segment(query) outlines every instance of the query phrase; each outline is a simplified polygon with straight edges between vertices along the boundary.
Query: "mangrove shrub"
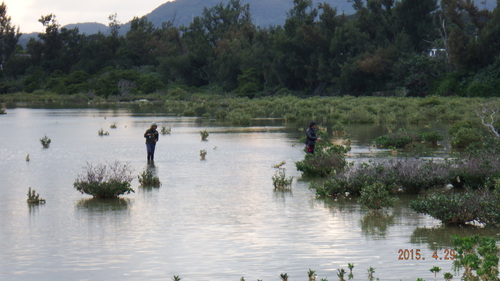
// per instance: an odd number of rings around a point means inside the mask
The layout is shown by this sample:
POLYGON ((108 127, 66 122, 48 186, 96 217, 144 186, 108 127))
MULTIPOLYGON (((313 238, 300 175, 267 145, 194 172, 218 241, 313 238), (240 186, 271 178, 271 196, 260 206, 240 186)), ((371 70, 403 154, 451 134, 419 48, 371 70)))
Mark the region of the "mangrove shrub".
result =
POLYGON ((89 194, 96 198, 114 198, 124 194, 128 194, 135 191, 131 187, 131 182, 133 179, 131 169, 128 164, 122 164, 118 161, 111 163, 101 163, 94 165, 88 162, 83 173, 78 176, 74 183, 74 187, 83 194, 89 194))

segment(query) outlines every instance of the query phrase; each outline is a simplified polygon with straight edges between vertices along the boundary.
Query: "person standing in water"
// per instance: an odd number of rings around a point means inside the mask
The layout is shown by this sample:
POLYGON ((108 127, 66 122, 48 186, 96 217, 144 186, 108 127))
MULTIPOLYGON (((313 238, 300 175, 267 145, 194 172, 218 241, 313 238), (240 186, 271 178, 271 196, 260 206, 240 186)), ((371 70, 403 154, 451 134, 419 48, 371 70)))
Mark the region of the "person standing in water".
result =
POLYGON ((150 128, 145 132, 144 136, 146 140, 147 154, 147 159, 148 163, 153 163, 154 161, 154 155, 156 143, 158 142, 159 138, 159 134, 157 130, 157 124, 153 121, 150 128))
POLYGON ((308 129, 306 131, 306 152, 309 153, 314 154, 315 149, 315 145, 316 141, 320 141, 322 139, 317 137, 317 126, 315 122, 311 122, 308 129))

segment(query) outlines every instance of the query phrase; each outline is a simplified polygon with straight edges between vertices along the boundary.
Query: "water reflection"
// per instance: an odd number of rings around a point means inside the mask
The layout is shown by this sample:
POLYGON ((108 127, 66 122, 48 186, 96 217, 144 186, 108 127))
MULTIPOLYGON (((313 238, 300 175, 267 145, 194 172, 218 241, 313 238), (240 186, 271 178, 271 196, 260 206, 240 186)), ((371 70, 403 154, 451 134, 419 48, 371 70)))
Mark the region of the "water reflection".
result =
POLYGON ((500 228, 485 228, 473 226, 445 226, 441 225, 433 228, 428 228, 418 227, 414 230, 411 236, 411 243, 416 244, 426 244, 429 248, 434 250, 439 249, 448 248, 452 246, 452 236, 470 236, 475 235, 495 237, 500 241, 500 228))
POLYGON ((109 212, 126 211, 131 203, 130 199, 117 198, 111 199, 89 198, 91 199, 83 199, 79 201, 76 205, 76 209, 87 211, 93 213, 102 213, 109 212))
POLYGON ((369 211, 360 221, 361 229, 364 236, 367 236, 373 239, 382 239, 386 238, 388 227, 395 225, 395 216, 392 214, 388 214, 383 212, 369 211))

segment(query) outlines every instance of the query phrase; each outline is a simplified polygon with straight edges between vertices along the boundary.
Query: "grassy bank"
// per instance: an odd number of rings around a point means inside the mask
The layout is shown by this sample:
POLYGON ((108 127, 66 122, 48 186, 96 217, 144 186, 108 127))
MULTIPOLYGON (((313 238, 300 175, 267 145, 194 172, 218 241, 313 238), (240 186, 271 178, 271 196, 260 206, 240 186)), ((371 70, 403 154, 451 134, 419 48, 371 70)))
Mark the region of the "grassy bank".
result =
POLYGON ((160 107, 164 112, 176 114, 182 116, 195 116, 228 121, 235 125, 248 125, 253 118, 279 118, 291 123, 315 120, 319 123, 339 125, 344 124, 365 124, 384 125, 390 127, 397 127, 402 124, 412 124, 436 122, 451 124, 463 120, 479 121, 476 111, 482 104, 491 104, 498 108, 500 104, 500 98, 479 98, 445 97, 432 96, 423 98, 405 97, 354 97, 350 96, 336 97, 316 97, 302 98, 290 95, 256 98, 252 99, 223 94, 190 93, 182 89, 176 88, 165 94, 161 94, 142 96, 116 96, 105 99, 86 94, 70 95, 59 95, 43 91, 36 91, 31 94, 23 93, 0 95, 0 102, 13 106, 20 103, 27 106, 48 104, 92 106, 106 104, 116 104, 124 106, 128 104, 140 104, 142 109, 154 106, 156 111, 160 107))

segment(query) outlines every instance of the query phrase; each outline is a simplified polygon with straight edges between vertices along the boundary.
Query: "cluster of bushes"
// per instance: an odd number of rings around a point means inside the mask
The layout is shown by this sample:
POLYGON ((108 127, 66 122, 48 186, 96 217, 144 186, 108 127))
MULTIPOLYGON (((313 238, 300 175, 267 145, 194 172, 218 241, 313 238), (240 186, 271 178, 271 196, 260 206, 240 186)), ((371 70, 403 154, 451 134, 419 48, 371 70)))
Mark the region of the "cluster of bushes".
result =
MULTIPOLYGON (((325 153, 326 149, 321 150, 317 155, 306 155, 304 160, 296 163, 298 169, 308 176, 328 176, 324 180, 312 183, 310 188, 314 188, 318 196, 325 197, 337 197, 347 195, 360 197, 360 202, 371 209, 377 209, 393 205, 391 196, 402 193, 415 194, 426 194, 413 202, 411 206, 415 211, 428 214, 446 223, 453 224, 463 224, 471 222, 476 222, 492 226, 500 226, 500 186, 500 139, 481 133, 481 142, 468 143, 468 148, 464 152, 458 153, 453 158, 440 162, 427 161, 416 158, 400 158, 377 161, 371 161, 367 163, 356 163, 336 162, 336 165, 326 164, 336 159, 343 159, 345 151, 337 150, 330 154, 325 153)), ((450 133, 460 130, 458 125, 452 128, 450 133)), ((482 130, 475 127, 469 129, 482 130)), ((468 125, 468 121, 462 123, 468 125)))
POLYGON ((380 136, 373 140, 373 142, 377 147, 388 148, 403 148, 410 144, 414 142, 423 142, 435 145, 438 141, 442 141, 444 138, 444 136, 438 132, 430 131, 429 132, 413 133, 403 129, 401 129, 394 132, 380 136))
POLYGON ((485 225, 496 226, 500 226, 500 181, 493 192, 489 189, 475 190, 468 190, 460 192, 434 193, 411 202, 411 208, 420 213, 428 214, 446 224, 464 224, 470 222, 477 222, 485 225))

